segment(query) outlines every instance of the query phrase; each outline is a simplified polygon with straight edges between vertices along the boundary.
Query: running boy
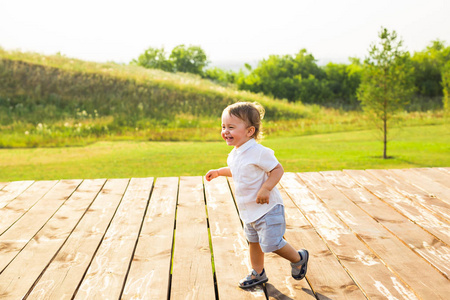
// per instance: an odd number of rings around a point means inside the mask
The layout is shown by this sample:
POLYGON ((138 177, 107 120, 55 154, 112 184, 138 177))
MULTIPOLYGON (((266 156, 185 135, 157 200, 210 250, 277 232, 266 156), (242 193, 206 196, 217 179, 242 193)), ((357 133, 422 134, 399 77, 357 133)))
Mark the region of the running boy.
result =
POLYGON ((228 167, 207 171, 206 180, 210 181, 219 176, 233 177, 235 188, 236 199, 239 211, 240 217, 244 224, 244 230, 249 243, 250 258, 252 269, 250 274, 239 282, 240 288, 248 288, 268 281, 264 268, 264 253, 273 252, 290 261, 291 265, 291 273, 294 279, 301 280, 306 276, 309 254, 307 250, 297 251, 283 239, 286 227, 283 200, 276 186, 285 171, 274 155, 274 151, 255 142, 262 137, 261 122, 264 115, 264 108, 257 103, 239 102, 225 108, 222 115, 222 137, 229 146, 234 146, 227 159, 228 167))

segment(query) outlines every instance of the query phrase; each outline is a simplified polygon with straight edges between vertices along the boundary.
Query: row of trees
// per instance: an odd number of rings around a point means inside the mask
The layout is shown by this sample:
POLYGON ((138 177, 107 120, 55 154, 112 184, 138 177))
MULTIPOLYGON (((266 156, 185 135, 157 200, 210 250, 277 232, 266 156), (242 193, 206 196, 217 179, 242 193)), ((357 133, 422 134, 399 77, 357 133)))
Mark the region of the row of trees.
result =
POLYGON ((412 98, 419 102, 434 98, 442 103, 447 112, 450 107, 450 47, 445 47, 444 43, 438 40, 432 42, 426 49, 411 56, 403 47, 403 42, 395 31, 389 32, 386 28, 382 28, 378 35, 379 39, 371 45, 366 59, 362 62, 356 58, 350 58, 350 64, 338 64, 330 63, 323 67, 318 66, 314 56, 303 49, 295 55, 272 55, 267 59, 260 61, 257 67, 253 69, 246 63, 246 71, 235 72, 222 70, 217 68, 205 69, 208 63, 204 51, 199 47, 181 45, 174 48, 168 60, 163 49, 150 48, 134 62, 145 67, 158 68, 174 72, 178 71, 189 72, 226 84, 234 84, 240 89, 268 95, 293 102, 300 101, 306 103, 329 104, 344 106, 354 106, 360 104, 365 113, 374 119, 383 136, 383 158, 388 158, 387 153, 388 131, 389 123, 397 112, 404 110, 412 98))
POLYGON ((360 77, 361 65, 357 59, 353 59, 350 65, 330 63, 324 67, 318 66, 313 55, 302 49, 295 55, 272 55, 267 59, 260 61, 258 65, 255 69, 249 69, 249 74, 247 75, 240 73, 236 78, 235 83, 239 89, 246 90, 258 93, 260 92, 282 99, 286 99, 292 102, 301 101, 305 103, 328 104, 334 102, 335 105, 352 105, 356 104, 356 90, 360 84, 361 76, 360 77))
MULTIPOLYGON (((358 93, 367 64, 367 58, 364 62, 357 58, 350 58, 348 64, 329 63, 324 66, 319 66, 315 57, 304 48, 294 55, 272 55, 265 59, 261 60, 255 68, 247 64, 238 72, 217 68, 207 68, 209 63, 207 56, 201 47, 180 45, 174 48, 169 55, 163 48, 149 48, 131 63, 146 67, 160 69, 171 72, 186 72, 196 74, 224 85, 230 84, 235 85, 238 89, 261 93, 293 102, 299 101, 330 106, 355 108, 359 106, 358 93)), ((450 67, 450 47, 446 47, 443 41, 435 40, 425 50, 412 54, 401 49, 403 45, 398 48, 405 53, 402 63, 405 71, 409 72, 406 77, 412 80, 413 91, 410 95, 412 109, 430 108, 430 104, 436 106, 441 106, 444 95, 447 91, 445 87, 450 67)))

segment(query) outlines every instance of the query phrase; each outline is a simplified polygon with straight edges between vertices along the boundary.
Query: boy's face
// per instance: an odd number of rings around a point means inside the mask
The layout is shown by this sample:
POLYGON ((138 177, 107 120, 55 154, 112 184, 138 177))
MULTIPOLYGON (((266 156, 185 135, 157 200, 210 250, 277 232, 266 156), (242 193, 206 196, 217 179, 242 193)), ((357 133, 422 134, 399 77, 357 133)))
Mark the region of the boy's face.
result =
POLYGON ((222 138, 226 141, 227 145, 232 146, 238 148, 250 139, 256 129, 252 126, 249 127, 243 120, 233 115, 231 115, 227 112, 224 112, 222 116, 222 133, 221 131, 222 138))

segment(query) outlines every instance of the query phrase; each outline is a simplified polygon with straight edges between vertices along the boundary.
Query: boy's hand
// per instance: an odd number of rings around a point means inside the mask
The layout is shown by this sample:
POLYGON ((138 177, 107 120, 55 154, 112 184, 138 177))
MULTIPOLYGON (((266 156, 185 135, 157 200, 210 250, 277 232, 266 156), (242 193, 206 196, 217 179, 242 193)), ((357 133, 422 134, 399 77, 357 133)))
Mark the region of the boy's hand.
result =
POLYGON ((217 169, 209 170, 205 176, 206 180, 209 181, 220 176, 223 176, 232 177, 232 175, 231 171, 229 167, 224 167, 217 169))
POLYGON ((256 201, 256 203, 263 204, 268 204, 269 202, 270 190, 267 189, 263 187, 258 191, 256 201))
POLYGON ((218 177, 219 175, 219 171, 217 170, 212 170, 208 171, 206 175, 205 176, 205 177, 207 181, 211 181, 213 179, 218 177))

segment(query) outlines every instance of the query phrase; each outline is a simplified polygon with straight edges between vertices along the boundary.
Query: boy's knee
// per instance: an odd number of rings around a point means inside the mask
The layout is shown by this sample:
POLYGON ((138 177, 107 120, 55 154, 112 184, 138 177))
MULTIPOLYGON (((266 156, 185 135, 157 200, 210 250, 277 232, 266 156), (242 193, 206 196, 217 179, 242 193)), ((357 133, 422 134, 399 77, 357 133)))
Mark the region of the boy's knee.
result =
POLYGON ((276 252, 281 249, 287 244, 286 239, 285 241, 283 237, 278 243, 269 244, 265 245, 261 244, 261 248, 263 252, 268 253, 273 252, 277 253, 276 252))

